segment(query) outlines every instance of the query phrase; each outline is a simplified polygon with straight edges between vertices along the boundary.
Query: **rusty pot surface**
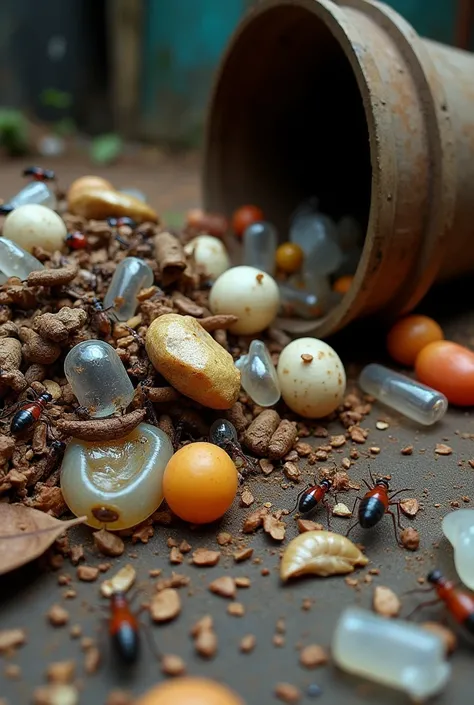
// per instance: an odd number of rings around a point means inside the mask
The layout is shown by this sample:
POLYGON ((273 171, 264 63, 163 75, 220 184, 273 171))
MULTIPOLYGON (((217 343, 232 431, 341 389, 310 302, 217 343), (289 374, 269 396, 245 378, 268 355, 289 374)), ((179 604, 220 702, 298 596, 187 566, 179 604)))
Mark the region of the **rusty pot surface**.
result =
POLYGON ((210 105, 204 170, 204 196, 206 209, 228 213, 246 202, 256 203, 286 236, 290 215, 305 196, 318 195, 325 204, 324 210, 336 218, 350 213, 367 225, 364 249, 351 289, 326 317, 310 322, 293 319, 285 325, 295 333, 312 332, 318 336, 328 336, 358 317, 376 314, 388 318, 413 309, 434 282, 474 270, 474 55, 419 38, 413 28, 386 4, 364 0, 263 0, 245 17, 232 38, 219 70, 210 105))

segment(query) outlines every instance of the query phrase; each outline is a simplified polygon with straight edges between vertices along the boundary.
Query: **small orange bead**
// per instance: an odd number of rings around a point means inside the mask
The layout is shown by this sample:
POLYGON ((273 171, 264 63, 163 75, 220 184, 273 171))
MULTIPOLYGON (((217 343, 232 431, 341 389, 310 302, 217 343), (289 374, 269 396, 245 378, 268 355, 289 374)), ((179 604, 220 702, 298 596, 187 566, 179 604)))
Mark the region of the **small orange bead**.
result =
POLYGON ((297 272, 301 267, 304 257, 303 249, 295 243, 285 242, 278 247, 275 254, 277 268, 282 271, 289 274, 297 272))
POLYGON ((265 218, 262 210, 256 206, 252 205, 244 205, 235 211, 232 217, 232 227, 235 233, 238 237, 242 237, 247 227, 255 222, 261 221, 265 218))
POLYGON ((334 291, 340 294, 346 294, 349 290, 352 284, 354 278, 353 275, 344 275, 335 280, 333 287, 333 291, 334 291))
POLYGON ((419 352, 427 345, 432 342, 444 339, 444 335, 440 326, 432 319, 426 316, 420 315, 409 315, 396 322, 389 332, 386 339, 387 349, 391 357, 396 361, 404 365, 413 366, 419 352))
POLYGON ((237 469, 228 454, 218 446, 208 442, 197 442, 188 444, 175 453, 166 466, 163 479, 163 489, 164 497, 170 508, 177 516, 186 521, 197 524, 206 524, 221 518, 231 505, 236 495, 238 484, 237 469))
POLYGON ((149 690, 136 701, 136 705, 245 705, 244 701, 233 691, 226 686, 210 679, 198 677, 183 677, 163 682, 149 690))
POLYGON ((422 349, 416 359, 415 369, 417 378, 423 383, 443 393, 450 403, 460 406, 474 406, 474 351, 451 341, 439 340, 429 344, 422 349))

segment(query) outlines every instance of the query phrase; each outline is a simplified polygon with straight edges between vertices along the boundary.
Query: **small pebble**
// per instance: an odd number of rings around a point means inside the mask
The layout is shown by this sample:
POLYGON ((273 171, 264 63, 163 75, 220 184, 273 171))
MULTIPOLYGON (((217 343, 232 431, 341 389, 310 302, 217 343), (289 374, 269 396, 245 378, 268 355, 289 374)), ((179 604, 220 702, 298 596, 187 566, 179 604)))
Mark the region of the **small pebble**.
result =
POLYGON ((233 602, 228 605, 227 610, 228 614, 233 616, 240 617, 244 616, 245 612, 245 608, 243 604, 238 602, 233 602))
POLYGON ((176 618, 179 614, 181 610, 181 599, 177 590, 171 588, 167 588, 153 595, 150 604, 150 614, 153 621, 159 623, 167 622, 176 618))
POLYGON ((77 576, 79 580, 86 582, 94 582, 97 578, 99 574, 99 570, 97 567, 82 565, 77 567, 77 576))
POLYGON ((161 670, 163 674, 174 677, 184 675, 186 672, 186 665, 183 659, 179 656, 171 654, 164 654, 161 660, 161 670))
POLYGON ((374 590, 373 601, 373 607, 375 612, 384 617, 396 617, 400 613, 401 607, 401 603, 398 597, 390 588, 383 586, 376 586, 374 590))
POLYGON ((235 582, 233 578, 229 576, 224 576, 214 580, 214 581, 209 584, 209 590, 215 594, 227 598, 234 598, 236 593, 236 587, 235 582))
POLYGON ((325 664, 328 662, 328 655, 326 650, 322 647, 313 643, 303 648, 300 653, 300 664, 306 668, 312 669, 325 664))
POLYGON ((60 604, 55 604, 48 610, 47 617, 51 625, 56 627, 63 626, 69 621, 69 613, 60 604))
POLYGON ((416 551, 419 547, 420 539, 419 533, 415 528, 409 527, 403 530, 400 535, 400 539, 404 547, 408 550, 412 551, 416 551))
POLYGON ((256 637, 252 634, 248 634, 241 638, 239 645, 239 648, 242 653, 249 653, 253 651, 256 645, 256 637))
POLYGON ((193 553, 192 557, 192 561, 195 565, 202 566, 215 566, 219 561, 222 554, 218 551, 209 550, 204 548, 197 548, 193 553))
POLYGON ((275 687, 274 693, 276 697, 280 700, 285 703, 291 704, 300 702, 302 695, 301 691, 295 686, 291 684, 287 683, 278 683, 275 687))

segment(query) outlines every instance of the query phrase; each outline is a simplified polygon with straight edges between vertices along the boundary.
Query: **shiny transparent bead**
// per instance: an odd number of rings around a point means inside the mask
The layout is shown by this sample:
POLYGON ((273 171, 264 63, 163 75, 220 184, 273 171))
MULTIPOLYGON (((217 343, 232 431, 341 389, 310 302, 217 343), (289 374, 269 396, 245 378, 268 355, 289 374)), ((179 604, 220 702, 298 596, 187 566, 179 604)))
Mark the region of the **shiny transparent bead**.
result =
POLYGON ((125 409, 130 403, 134 395, 134 389, 120 358, 114 348, 109 344, 99 340, 89 340, 80 343, 73 347, 65 358, 64 367, 65 374, 80 405, 86 408, 90 415, 97 418, 109 416, 117 411, 125 409))
POLYGON ((147 198, 145 194, 140 190, 132 187, 128 188, 127 186, 127 188, 123 188, 119 190, 120 192, 137 199, 145 203, 147 202, 147 198))
POLYGON ((25 280, 31 272, 43 269, 44 265, 32 255, 14 242, 1 236, 0 241, 0 271, 7 277, 18 276, 21 280, 25 280))
POLYGON ((39 181, 32 181, 23 188, 13 197, 9 201, 6 205, 16 208, 24 205, 31 204, 42 205, 54 210, 57 206, 57 200, 55 195, 46 183, 39 181))
POLYGON ((337 239, 340 246, 344 251, 361 246, 363 239, 363 231, 357 220, 351 216, 345 216, 339 220, 337 224, 337 239))
POLYGON ((263 342, 259 340, 253 340, 250 345, 249 351, 247 359, 241 369, 241 384, 244 390, 257 405, 264 407, 272 406, 278 402, 281 395, 280 386, 275 367, 273 364, 269 351, 263 342))
POLYGON ((325 296, 320 297, 315 293, 291 285, 286 283, 279 283, 281 310, 281 315, 295 315, 304 319, 309 319, 321 317, 326 310, 327 300, 325 296))
POLYGON ((136 257, 126 257, 117 266, 104 299, 104 308, 113 307, 114 317, 121 321, 125 321, 132 317, 135 313, 138 303, 137 295, 143 289, 151 286, 154 281, 154 275, 152 269, 142 260, 136 257))
POLYGON ((144 521, 159 507, 163 499, 162 482, 166 466, 173 454, 173 447, 167 434, 152 425, 142 423, 126 437, 113 441, 92 443, 76 440, 69 443, 61 466, 61 488, 65 501, 72 512, 78 516, 86 515, 88 525, 99 528, 106 525, 108 529, 125 529, 144 521))
POLYGON ((337 231, 335 223, 327 216, 322 214, 313 215, 307 214, 298 217, 292 224, 290 231, 290 240, 300 246, 305 254, 303 270, 311 276, 325 276, 331 274, 337 270, 341 264, 343 255, 337 240, 337 231))
POLYGON ((225 419, 218 419, 210 426, 209 437, 210 442, 223 448, 224 450, 230 444, 238 444, 238 437, 237 432, 233 424, 229 421, 225 419))
POLYGON ((301 216, 315 214, 319 213, 319 200, 317 196, 312 196, 305 200, 300 203, 292 214, 290 220, 291 225, 301 216))
POLYGON ((474 590, 474 510, 470 509, 461 509, 448 513, 442 521, 442 529, 444 534, 451 544, 454 550, 454 561, 456 570, 461 580, 469 589, 474 590))
POLYGON ((414 699, 423 700, 439 692, 446 684, 451 672, 451 666, 445 662, 445 646, 439 636, 411 622, 385 618, 357 607, 349 607, 342 613, 337 624, 332 643, 332 654, 338 666, 351 673, 406 692, 414 699))
POLYGON ((278 243, 278 235, 274 226, 267 222, 262 221, 253 223, 245 230, 243 238, 243 264, 260 269, 272 275, 275 269, 275 256, 278 243))
POLYGON ((423 425, 432 425, 443 417, 448 407, 448 402, 445 396, 439 392, 406 376, 393 371, 381 365, 371 363, 362 370, 359 379, 359 385, 364 392, 373 396, 381 402, 392 408, 411 419, 423 425))

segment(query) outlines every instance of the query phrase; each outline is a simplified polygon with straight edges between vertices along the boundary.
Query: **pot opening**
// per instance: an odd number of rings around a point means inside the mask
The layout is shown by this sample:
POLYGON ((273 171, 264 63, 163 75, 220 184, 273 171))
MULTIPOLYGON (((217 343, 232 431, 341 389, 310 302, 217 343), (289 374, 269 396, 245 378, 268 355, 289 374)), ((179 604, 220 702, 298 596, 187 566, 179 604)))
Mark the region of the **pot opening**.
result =
POLYGON ((293 5, 284 5, 266 10, 252 19, 239 33, 224 64, 214 97, 207 148, 206 194, 209 208, 229 214, 242 204, 253 203, 261 207, 267 219, 275 224, 282 242, 288 239, 290 217, 301 202, 312 196, 318 197, 320 211, 337 221, 343 216, 352 215, 358 222, 365 237, 369 216, 372 178, 369 133, 362 98, 353 69, 341 45, 321 18, 309 9, 293 5))

